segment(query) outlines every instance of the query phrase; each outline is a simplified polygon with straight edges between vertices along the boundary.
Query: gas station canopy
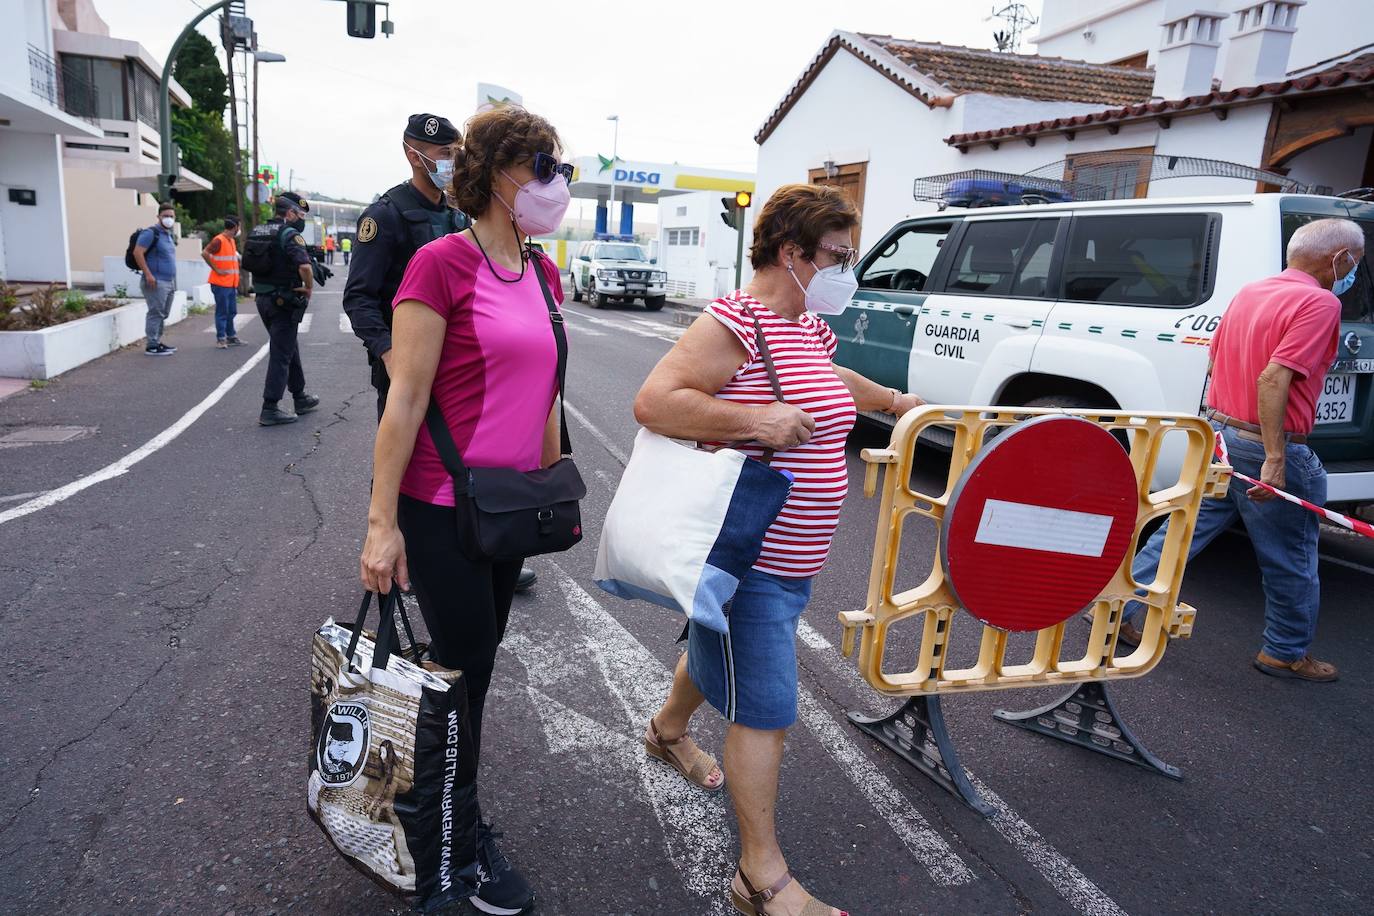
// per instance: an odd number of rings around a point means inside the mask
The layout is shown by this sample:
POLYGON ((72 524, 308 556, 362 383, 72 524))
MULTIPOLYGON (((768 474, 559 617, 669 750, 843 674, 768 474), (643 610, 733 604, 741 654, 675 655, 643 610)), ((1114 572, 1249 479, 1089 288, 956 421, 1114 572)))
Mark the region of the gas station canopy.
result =
POLYGON ((571 191, 573 198, 597 200, 596 232, 600 237, 608 232, 608 204, 614 194, 614 201, 620 203, 620 237, 630 237, 633 233, 633 206, 637 203, 657 203, 660 198, 702 191, 717 191, 727 195, 742 190, 753 192, 755 185, 754 176, 750 173, 690 167, 676 164, 633 161, 596 155, 579 158, 573 161, 574 169, 571 191))

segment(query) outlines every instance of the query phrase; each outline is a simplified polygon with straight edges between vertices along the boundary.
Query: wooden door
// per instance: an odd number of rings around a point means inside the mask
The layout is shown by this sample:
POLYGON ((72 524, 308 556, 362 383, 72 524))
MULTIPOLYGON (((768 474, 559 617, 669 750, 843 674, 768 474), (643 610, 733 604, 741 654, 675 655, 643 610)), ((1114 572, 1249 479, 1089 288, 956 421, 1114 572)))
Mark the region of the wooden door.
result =
MULTIPOLYGON (((866 162, 860 162, 834 166, 835 175, 827 176, 825 168, 810 170, 808 174, 809 183, 816 185, 827 185, 839 188, 850 200, 862 215, 866 182, 866 162)), ((861 235, 861 225, 856 225, 852 231, 852 245, 858 246, 861 235)))

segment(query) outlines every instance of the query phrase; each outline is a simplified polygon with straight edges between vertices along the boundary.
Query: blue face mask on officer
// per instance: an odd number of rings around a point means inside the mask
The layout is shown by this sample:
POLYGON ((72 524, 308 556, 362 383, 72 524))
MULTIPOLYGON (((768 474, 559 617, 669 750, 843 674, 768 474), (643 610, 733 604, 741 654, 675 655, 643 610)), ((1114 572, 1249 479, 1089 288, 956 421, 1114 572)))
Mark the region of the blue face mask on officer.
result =
POLYGON ((435 159, 426 155, 418 149, 407 143, 406 147, 417 154, 424 163, 431 180, 438 189, 442 191, 446 190, 452 179, 454 172, 454 164, 452 159, 435 159))
MULTIPOLYGON (((1358 267, 1358 262, 1349 251, 1344 251, 1345 256, 1351 260, 1352 265, 1348 273, 1336 279, 1332 287, 1332 292, 1338 296, 1342 295, 1354 286, 1358 267)), ((1339 254, 1332 259, 1333 275, 1336 275, 1336 258, 1339 254)))

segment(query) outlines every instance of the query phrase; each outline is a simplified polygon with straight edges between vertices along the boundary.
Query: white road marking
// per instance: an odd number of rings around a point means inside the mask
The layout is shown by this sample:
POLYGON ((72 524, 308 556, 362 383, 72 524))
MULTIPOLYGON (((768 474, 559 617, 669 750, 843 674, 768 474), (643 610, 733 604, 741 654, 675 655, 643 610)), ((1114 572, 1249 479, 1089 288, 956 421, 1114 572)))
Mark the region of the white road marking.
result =
POLYGON ((41 495, 43 491, 35 491, 33 492, 15 494, 8 496, 0 497, 0 503, 15 502, 24 500, 41 495))
POLYGON ((675 343, 683 331, 670 326, 653 323, 655 330, 650 330, 628 323, 593 316, 579 310, 564 308, 565 314, 571 315, 596 325, 615 329, 627 333, 642 337, 675 343), (668 336, 675 333, 677 336, 668 336))
POLYGON ((629 456, 621 449, 604 433, 600 430, 583 414, 570 404, 564 402, 565 411, 570 415, 581 425, 623 466, 628 463, 629 456))
POLYGON ((53 506, 94 485, 124 474, 132 467, 173 441, 227 394, 235 384, 257 365, 268 353, 268 345, 264 344, 260 349, 201 401, 184 414, 174 423, 142 446, 103 468, 61 487, 46 492, 12 509, 0 513, 0 525, 53 506))
POLYGON ((339 331, 350 334, 352 333, 352 327, 351 322, 346 312, 341 311, 339 315, 339 331))
POLYGON ((592 337, 598 337, 607 336, 605 332, 592 329, 577 323, 572 323, 567 325, 568 328, 581 335, 592 337))
MULTIPOLYGON (((669 857, 681 875, 685 887, 715 913, 726 914, 724 889, 732 871, 732 841, 723 794, 708 795, 684 785, 681 777, 655 762, 644 760, 639 769, 641 790, 659 820, 669 857)), ((669 681, 665 667, 607 611, 560 568, 560 585, 608 690, 619 702, 627 726, 639 731, 661 706, 669 681)))
MULTIPOLYGON (((805 686, 799 688, 799 715, 803 724, 813 732, 821 745, 929 873, 938 886, 955 886, 972 882, 976 877, 949 845, 879 769, 867 759, 805 686)), ((573 613, 591 637, 589 644, 603 651, 616 651, 630 656, 635 664, 623 660, 613 666, 602 664, 603 674, 612 692, 626 691, 621 701, 640 712, 631 721, 645 722, 663 703, 666 669, 616 619, 570 577, 561 583, 573 613)))
POLYGON ((303 334, 308 333, 313 322, 313 314, 307 312, 298 327, 298 334, 303 334))
MULTIPOLYGON (((980 794, 997 812, 988 822, 1006 840, 1044 877, 1071 906, 1089 916, 1125 916, 1125 911, 1061 854, 990 788, 965 768, 965 773, 980 794)), ((835 650, 832 643, 803 619, 798 626, 798 635, 803 643, 817 652, 825 665, 833 675, 861 693, 877 695, 852 665, 835 650)))

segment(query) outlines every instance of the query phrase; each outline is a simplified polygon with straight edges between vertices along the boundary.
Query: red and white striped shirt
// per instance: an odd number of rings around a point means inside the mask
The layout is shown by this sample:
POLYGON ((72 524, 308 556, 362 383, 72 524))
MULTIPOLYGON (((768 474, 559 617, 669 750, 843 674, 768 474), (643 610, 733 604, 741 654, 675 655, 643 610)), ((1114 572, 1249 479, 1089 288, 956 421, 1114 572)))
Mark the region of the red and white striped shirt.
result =
MULTIPOLYGON (((848 485, 845 443, 856 419, 856 407, 850 392, 835 373, 832 359, 838 343, 828 324, 807 311, 795 322, 781 317, 741 290, 710 303, 704 310, 734 334, 748 352, 748 359, 716 396, 740 404, 767 405, 776 399, 755 339, 754 315, 758 318, 774 362, 786 402, 809 413, 817 426, 809 442, 792 449, 775 453, 771 466, 796 476, 790 496, 774 524, 768 530, 755 569, 782 577, 805 578, 818 574, 826 559, 848 485)), ((765 448, 757 443, 713 443, 700 443, 708 450, 728 446, 760 459, 765 448)))

